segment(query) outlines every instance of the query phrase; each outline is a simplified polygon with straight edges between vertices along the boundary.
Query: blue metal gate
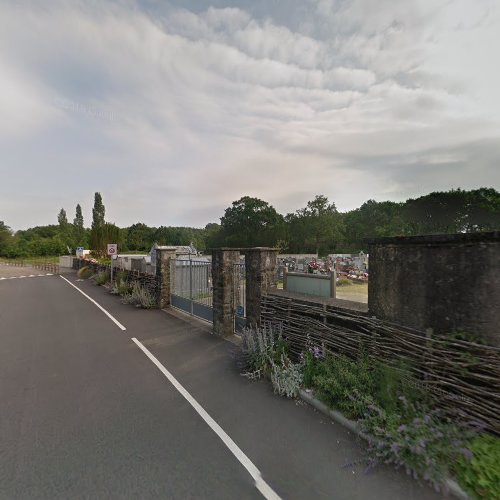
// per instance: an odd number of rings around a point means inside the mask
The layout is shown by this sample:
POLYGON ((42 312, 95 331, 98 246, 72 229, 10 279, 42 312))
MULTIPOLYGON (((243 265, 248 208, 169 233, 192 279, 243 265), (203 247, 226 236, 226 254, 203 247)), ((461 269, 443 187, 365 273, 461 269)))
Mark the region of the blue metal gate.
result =
MULTIPOLYGON (((176 259, 171 261, 171 305, 187 313, 209 322, 213 322, 213 297, 212 274, 212 264, 210 260, 197 259, 176 259)), ((233 264, 234 300, 234 331, 239 334, 246 325, 246 294, 245 263, 233 264)))
POLYGON ((213 315, 212 300, 213 296, 212 279, 212 266, 211 261, 198 259, 178 259, 172 260, 171 276, 172 278, 171 301, 171 305, 192 315, 213 323, 213 315))

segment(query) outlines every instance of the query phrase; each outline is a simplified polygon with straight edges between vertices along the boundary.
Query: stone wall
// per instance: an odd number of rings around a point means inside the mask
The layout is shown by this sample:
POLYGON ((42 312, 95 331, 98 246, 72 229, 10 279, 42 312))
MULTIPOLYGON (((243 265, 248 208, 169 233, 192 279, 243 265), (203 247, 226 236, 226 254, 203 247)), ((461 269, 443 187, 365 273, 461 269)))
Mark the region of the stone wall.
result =
POLYGON ((430 328, 435 332, 444 333, 460 328, 477 334, 491 345, 500 346, 500 232, 384 238, 369 242, 370 266, 369 293, 368 301, 370 314, 379 318, 423 331, 430 328))

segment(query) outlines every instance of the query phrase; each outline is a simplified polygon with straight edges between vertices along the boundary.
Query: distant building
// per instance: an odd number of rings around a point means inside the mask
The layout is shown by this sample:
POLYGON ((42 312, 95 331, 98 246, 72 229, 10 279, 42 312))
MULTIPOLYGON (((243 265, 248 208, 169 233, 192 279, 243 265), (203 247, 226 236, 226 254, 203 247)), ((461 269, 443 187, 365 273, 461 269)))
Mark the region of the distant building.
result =
POLYGON ((113 266, 119 269, 130 270, 135 270, 139 271, 143 273, 151 273, 151 258, 149 255, 141 254, 119 254, 113 257, 113 266))
POLYGON ((182 265, 182 261, 192 259, 197 261, 201 260, 211 262, 211 257, 207 257, 201 256, 201 253, 196 249, 192 243, 187 246, 162 246, 155 243, 152 247, 149 254, 151 267, 151 272, 154 273, 156 272, 156 249, 175 249, 175 252, 177 261, 176 266, 182 265))

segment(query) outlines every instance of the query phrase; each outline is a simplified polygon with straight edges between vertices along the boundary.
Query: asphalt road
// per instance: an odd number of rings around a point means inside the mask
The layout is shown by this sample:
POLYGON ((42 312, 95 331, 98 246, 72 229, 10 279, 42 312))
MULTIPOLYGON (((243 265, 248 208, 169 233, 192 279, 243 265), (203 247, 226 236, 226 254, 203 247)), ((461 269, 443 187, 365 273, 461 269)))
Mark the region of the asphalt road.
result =
POLYGON ((363 458, 362 446, 354 437, 307 405, 274 396, 268 382, 251 382, 239 375, 231 355, 234 345, 211 336, 204 325, 159 311, 141 311, 125 305, 105 291, 70 274, 66 278, 90 295, 127 329, 122 330, 90 301, 59 276, 41 276, 0 281, 0 499, 156 498, 177 499, 201 498, 226 499, 262 498, 249 471, 193 407, 131 339, 136 338, 169 371, 233 441, 262 474, 263 481, 282 498, 367 499, 440 499, 440 495, 385 466, 364 474, 364 466, 345 465, 363 458))

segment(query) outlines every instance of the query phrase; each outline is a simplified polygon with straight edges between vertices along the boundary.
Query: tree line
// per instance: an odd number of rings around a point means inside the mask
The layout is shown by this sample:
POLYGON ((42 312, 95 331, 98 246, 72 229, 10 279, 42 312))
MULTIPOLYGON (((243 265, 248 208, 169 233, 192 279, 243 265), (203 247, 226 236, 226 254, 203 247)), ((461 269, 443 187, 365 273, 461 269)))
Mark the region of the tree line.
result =
POLYGON ((438 192, 400 202, 367 200, 358 209, 340 213, 333 202, 323 195, 317 195, 302 208, 284 215, 267 202, 258 198, 246 196, 232 203, 225 211, 219 223, 209 223, 203 228, 162 226, 151 227, 139 222, 123 229, 105 220, 105 207, 100 193, 95 193, 90 229, 85 227, 81 206, 77 203, 73 220, 69 223, 65 209, 61 209, 57 218, 58 224, 43 226, 12 232, 4 222, 0 221, 0 257, 22 257, 64 254, 80 246, 92 249, 97 257, 105 255, 107 243, 118 243, 120 252, 147 252, 155 242, 161 245, 193 245, 202 252, 220 246, 235 247, 270 246, 287 253, 317 253, 322 256, 331 253, 348 253, 366 250, 366 241, 376 237, 485 231, 500 229, 500 193, 491 187, 473 190, 453 190, 438 192))

